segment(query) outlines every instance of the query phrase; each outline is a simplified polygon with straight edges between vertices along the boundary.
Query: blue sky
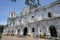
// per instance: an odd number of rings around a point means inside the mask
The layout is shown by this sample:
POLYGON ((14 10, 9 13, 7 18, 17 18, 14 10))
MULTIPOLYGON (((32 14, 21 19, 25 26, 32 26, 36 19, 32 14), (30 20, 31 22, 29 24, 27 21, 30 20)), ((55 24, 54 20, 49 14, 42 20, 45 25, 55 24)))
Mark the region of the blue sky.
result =
MULTIPOLYGON (((16 2, 11 2, 11 0, 0 0, 0 24, 4 24, 3 25, 7 24, 7 19, 9 16, 9 12, 14 11, 16 11, 17 15, 18 14, 22 11, 25 6, 24 2, 26 1, 24 0, 16 0, 16 2)), ((57 0, 40 0, 41 6, 47 5, 57 0)))

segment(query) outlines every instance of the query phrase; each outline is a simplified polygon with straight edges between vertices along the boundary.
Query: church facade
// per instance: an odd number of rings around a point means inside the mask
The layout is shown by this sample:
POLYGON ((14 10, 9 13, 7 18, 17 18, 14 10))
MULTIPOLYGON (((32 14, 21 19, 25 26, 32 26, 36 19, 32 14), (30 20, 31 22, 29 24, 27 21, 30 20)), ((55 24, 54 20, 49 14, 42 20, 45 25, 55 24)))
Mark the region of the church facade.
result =
POLYGON ((45 34, 46 36, 53 37, 60 37, 60 1, 56 1, 52 3, 46 6, 45 6, 38 8, 32 9, 31 13, 29 13, 29 7, 25 7, 22 12, 18 15, 16 15, 16 12, 12 11, 12 13, 11 11, 7 20, 8 27, 5 28, 3 34, 12 34, 17 35, 18 34, 24 36, 29 35, 35 37, 33 36, 37 36, 45 34))

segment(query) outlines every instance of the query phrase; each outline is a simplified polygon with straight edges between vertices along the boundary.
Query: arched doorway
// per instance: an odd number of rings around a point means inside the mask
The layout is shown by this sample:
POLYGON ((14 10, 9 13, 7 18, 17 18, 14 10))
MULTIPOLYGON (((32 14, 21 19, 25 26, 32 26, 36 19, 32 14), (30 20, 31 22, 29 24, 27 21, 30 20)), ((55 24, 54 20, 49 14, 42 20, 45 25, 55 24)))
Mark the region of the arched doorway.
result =
POLYGON ((55 26, 51 25, 49 29, 50 29, 50 35, 53 37, 57 37, 57 32, 55 26))
POLYGON ((24 31, 23 34, 24 36, 27 35, 27 27, 25 27, 23 31, 24 31))

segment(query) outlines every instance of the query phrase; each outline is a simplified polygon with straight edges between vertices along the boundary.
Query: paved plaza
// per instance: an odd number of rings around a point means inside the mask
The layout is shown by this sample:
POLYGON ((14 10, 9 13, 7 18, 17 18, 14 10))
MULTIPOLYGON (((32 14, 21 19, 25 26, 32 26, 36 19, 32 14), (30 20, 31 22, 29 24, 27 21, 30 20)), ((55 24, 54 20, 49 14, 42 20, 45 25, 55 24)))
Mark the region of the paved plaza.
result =
MULTIPOLYGON (((22 38, 14 36, 2 36, 1 40, 56 40, 54 39, 45 39, 39 38, 27 37, 28 38, 22 37, 22 38)), ((59 38, 58 40, 60 40, 59 38)))
POLYGON ((35 38, 30 37, 26 38, 22 38, 14 36, 4 36, 0 39, 5 40, 49 40, 47 39, 35 38))

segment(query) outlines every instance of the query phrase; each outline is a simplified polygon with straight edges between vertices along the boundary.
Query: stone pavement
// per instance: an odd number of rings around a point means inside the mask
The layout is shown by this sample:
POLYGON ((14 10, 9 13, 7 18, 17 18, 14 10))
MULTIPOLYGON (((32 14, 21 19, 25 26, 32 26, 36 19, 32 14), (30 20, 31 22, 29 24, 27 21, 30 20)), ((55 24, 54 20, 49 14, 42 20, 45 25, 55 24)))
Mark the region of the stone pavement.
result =
POLYGON ((50 39, 46 39, 36 38, 30 37, 26 38, 22 38, 14 36, 2 36, 2 38, 0 39, 5 40, 48 40, 50 39))

